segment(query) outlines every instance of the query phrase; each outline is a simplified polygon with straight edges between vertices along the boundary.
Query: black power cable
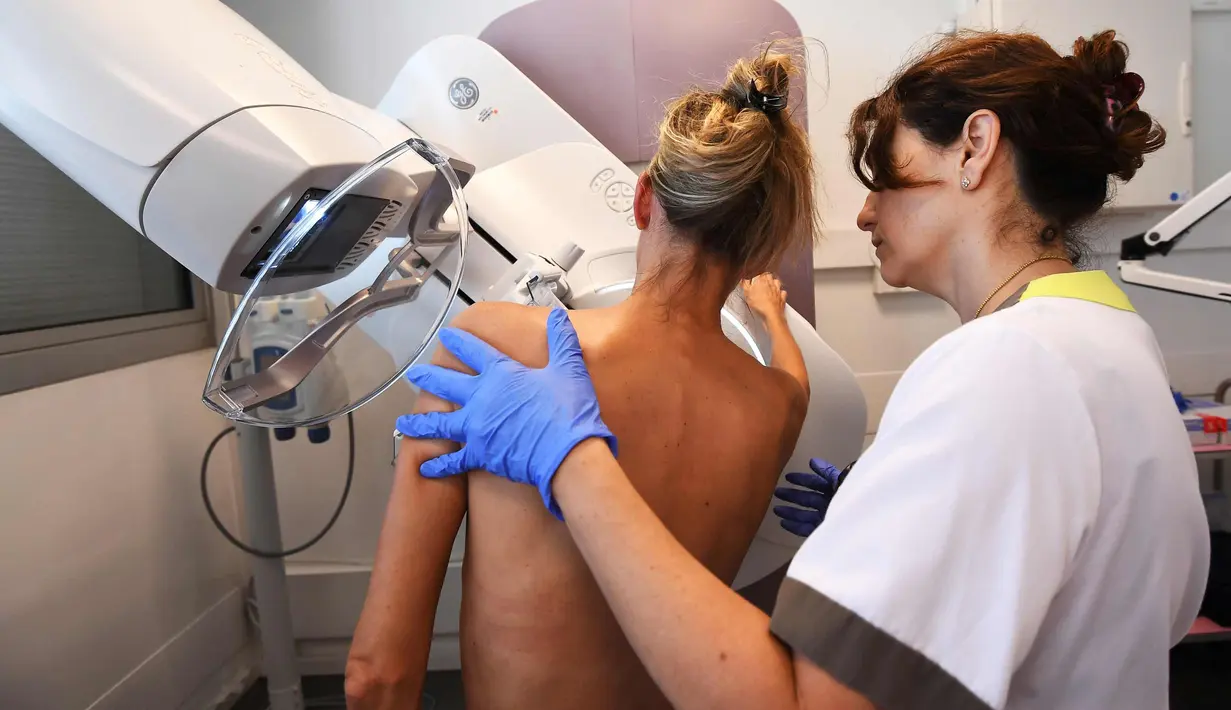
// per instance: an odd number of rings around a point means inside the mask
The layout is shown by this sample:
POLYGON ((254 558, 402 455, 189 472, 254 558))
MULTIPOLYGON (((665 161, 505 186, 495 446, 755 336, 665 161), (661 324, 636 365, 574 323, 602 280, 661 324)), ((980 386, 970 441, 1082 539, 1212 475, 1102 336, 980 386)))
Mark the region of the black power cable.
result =
POLYGON ((224 525, 215 512, 208 492, 207 483, 208 464, 211 456, 218 443, 229 434, 235 431, 235 427, 228 427, 215 436, 208 446, 203 456, 200 477, 201 492, 206 510, 215 527, 231 544, 247 553, 261 558, 276 559, 288 557, 308 549, 321 540, 331 529, 339 518, 348 497, 353 480, 355 456, 355 437, 353 413, 347 413, 349 460, 344 489, 336 509, 322 530, 306 542, 293 548, 282 551, 269 551, 256 549, 237 539, 224 525))

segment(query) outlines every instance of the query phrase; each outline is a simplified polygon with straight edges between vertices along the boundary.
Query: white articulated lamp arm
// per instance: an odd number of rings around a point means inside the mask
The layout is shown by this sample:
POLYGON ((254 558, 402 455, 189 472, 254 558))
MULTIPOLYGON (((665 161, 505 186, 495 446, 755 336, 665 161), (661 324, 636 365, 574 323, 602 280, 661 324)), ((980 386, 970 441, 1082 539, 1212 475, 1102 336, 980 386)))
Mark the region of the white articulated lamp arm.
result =
POLYGON ((1154 254, 1166 256, 1194 226, 1231 200, 1231 173, 1228 173, 1145 233, 1123 240, 1118 268, 1123 281, 1140 286, 1216 300, 1231 302, 1231 283, 1186 276, 1154 270, 1145 265, 1147 257, 1154 254))

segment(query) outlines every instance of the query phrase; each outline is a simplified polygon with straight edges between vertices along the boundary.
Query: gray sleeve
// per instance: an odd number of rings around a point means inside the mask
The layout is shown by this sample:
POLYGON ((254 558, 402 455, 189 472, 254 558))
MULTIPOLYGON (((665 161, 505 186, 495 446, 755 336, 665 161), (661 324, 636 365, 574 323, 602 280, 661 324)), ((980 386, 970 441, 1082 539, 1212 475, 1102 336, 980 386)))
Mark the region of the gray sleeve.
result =
POLYGON ((790 577, 783 581, 771 622, 771 632, 796 652, 807 658, 843 685, 861 694, 881 710, 992 710, 989 706, 959 681, 933 661, 821 593, 790 577))

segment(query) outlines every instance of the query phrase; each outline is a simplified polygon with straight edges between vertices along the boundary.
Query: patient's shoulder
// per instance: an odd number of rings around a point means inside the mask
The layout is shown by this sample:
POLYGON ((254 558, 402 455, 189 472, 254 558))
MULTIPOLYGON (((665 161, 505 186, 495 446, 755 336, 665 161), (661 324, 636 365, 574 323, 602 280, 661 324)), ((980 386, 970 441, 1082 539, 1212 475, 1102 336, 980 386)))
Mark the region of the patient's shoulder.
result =
POLYGON ((728 424, 735 433, 733 440, 751 441, 757 456, 777 457, 773 470, 776 474, 786 463, 798 441, 808 410, 808 397, 796 379, 782 370, 757 364, 754 375, 748 375, 743 395, 734 400, 739 405, 728 409, 728 424))
POLYGON ((551 309, 499 301, 483 301, 471 305, 456 316, 450 326, 473 334, 514 359, 530 367, 541 367, 547 364, 546 321, 551 309))
POLYGON ((784 425, 788 431, 793 430, 797 433, 801 429, 809 407, 809 395, 793 376, 782 370, 770 367, 766 367, 763 374, 772 384, 773 391, 778 395, 778 401, 786 405, 780 411, 785 420, 784 425))

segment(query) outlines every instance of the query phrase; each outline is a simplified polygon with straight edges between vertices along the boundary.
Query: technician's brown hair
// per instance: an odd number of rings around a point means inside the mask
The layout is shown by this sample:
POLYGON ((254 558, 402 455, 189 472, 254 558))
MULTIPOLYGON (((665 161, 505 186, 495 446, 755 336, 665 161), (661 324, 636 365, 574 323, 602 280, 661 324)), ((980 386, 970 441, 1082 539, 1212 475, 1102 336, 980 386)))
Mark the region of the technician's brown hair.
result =
POLYGON ((695 88, 669 104, 659 130, 659 147, 647 170, 656 197, 670 223, 682 238, 698 245, 704 254, 720 259, 734 269, 733 278, 745 278, 775 267, 784 254, 810 244, 818 232, 819 221, 813 197, 814 170, 808 137, 791 116, 792 102, 783 110, 766 112, 755 106, 753 87, 761 94, 788 97, 792 76, 803 77, 803 44, 775 42, 753 59, 741 59, 731 68, 723 86, 716 91, 695 88), (798 51, 774 51, 798 46, 798 51))
POLYGON ((891 152, 895 130, 901 124, 919 132, 928 143, 944 149, 957 143, 968 117, 980 108, 994 112, 1001 121, 1001 137, 1010 144, 1021 197, 1037 216, 1040 239, 1045 244, 1060 236, 1070 256, 1077 260, 1087 251, 1077 229, 1108 201, 1110 176, 1128 182, 1143 164, 1145 155, 1164 146, 1165 130, 1136 104, 1139 96, 1122 96, 1129 48, 1110 30, 1075 41, 1072 56, 1062 56, 1040 37, 1023 33, 966 32, 943 39, 898 73, 884 92, 858 106, 852 114, 849 134, 852 166, 858 179, 871 190, 899 189, 924 185, 903 175, 891 152), (1108 91, 1122 102, 1112 116, 1108 109, 1108 91))

